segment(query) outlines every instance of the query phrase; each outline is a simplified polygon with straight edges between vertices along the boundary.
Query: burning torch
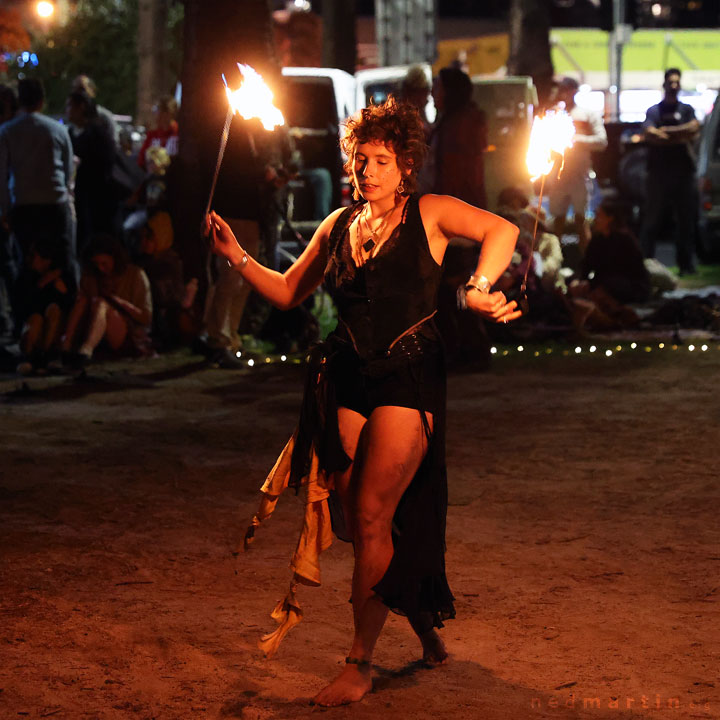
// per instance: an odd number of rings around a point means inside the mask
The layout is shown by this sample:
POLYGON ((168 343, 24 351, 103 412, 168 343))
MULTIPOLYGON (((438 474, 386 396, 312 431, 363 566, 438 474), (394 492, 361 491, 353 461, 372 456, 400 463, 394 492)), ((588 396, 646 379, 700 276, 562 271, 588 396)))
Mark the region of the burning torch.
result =
MULTIPOLYGON (((228 100, 228 109, 220 140, 220 146, 205 214, 207 215, 210 211, 220 168, 224 155, 229 135, 231 121, 235 112, 247 120, 254 118, 259 119, 265 129, 270 131, 284 124, 284 118, 281 112, 273 103, 273 94, 260 75, 251 66, 238 63, 238 67, 243 78, 240 87, 235 90, 230 90, 223 75, 223 79, 228 100)), ((253 154, 256 154, 253 138, 249 133, 249 140, 253 154)))
MULTIPOLYGON (((559 156, 561 160, 558 176, 562 171, 565 151, 572 147, 575 129, 571 116, 564 110, 548 110, 541 116, 534 117, 526 160, 527 168, 533 182, 541 177, 541 182, 533 232, 530 257, 534 249, 546 177, 552 171, 559 156)), ((518 303, 524 314, 527 314, 528 306, 526 294, 527 279, 531 262, 528 262, 520 289, 518 303)))

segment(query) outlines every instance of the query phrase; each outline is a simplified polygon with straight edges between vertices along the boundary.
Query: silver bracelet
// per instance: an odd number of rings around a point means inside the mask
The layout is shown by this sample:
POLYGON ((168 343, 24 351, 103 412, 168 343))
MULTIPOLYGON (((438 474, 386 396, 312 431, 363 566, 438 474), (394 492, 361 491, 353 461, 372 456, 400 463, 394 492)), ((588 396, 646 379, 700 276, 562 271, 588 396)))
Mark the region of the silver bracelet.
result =
POLYGON ((249 260, 249 255, 245 251, 243 256, 239 262, 235 264, 231 263, 228 259, 228 265, 231 269, 236 270, 241 272, 242 270, 247 264, 249 260))
POLYGON ((491 288, 491 284, 487 277, 483 275, 479 276, 472 274, 465 285, 465 290, 475 289, 484 294, 489 294, 491 288))

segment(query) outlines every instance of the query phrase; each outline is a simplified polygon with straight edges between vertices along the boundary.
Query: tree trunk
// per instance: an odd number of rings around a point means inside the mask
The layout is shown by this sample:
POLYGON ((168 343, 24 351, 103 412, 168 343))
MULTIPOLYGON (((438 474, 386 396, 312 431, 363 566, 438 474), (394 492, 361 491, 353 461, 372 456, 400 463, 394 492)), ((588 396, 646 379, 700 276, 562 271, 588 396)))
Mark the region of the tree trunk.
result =
POLYGON ((540 106, 543 106, 548 97, 554 72, 551 59, 549 38, 550 32, 550 22, 548 0, 512 0, 510 11, 510 58, 508 62, 508 74, 531 76, 538 92, 540 106))
POLYGON ((356 25, 355 0, 344 0, 340 2, 323 2, 322 7, 323 29, 323 65, 327 67, 339 68, 351 74, 355 73, 356 57, 356 25))
POLYGON ((139 123, 148 127, 152 117, 152 107, 159 97, 170 92, 169 84, 168 47, 167 29, 169 0, 139 0, 138 9, 138 61, 137 114, 139 123))
POLYGON ((271 15, 268 0, 212 0, 185 0, 184 47, 182 74, 182 99, 179 118, 180 136, 179 154, 174 163, 170 183, 175 187, 172 200, 176 230, 176 245, 185 263, 187 277, 198 277, 203 284, 208 248, 207 241, 201 237, 200 228, 218 152, 221 133, 228 107, 221 75, 225 73, 229 86, 236 87, 239 79, 236 62, 249 64, 262 75, 271 87, 276 87, 280 77, 280 69, 275 55, 271 15))

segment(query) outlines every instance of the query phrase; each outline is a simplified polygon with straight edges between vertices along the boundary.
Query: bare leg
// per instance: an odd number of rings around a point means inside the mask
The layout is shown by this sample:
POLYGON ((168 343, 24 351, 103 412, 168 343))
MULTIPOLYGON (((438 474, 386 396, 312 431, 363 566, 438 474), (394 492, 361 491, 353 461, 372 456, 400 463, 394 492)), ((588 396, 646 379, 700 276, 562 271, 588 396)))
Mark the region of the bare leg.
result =
POLYGON ((447 663, 448 653, 445 644, 433 626, 428 630, 425 623, 418 624, 419 618, 409 618, 408 619, 414 631, 420 640, 423 651, 423 661, 429 666, 433 667, 447 663))
POLYGON ((72 349, 79 325, 86 313, 88 308, 88 298, 84 295, 78 295, 68 318, 66 329, 62 342, 62 350, 69 353, 72 349))
MULTIPOLYGON (((361 432, 366 422, 366 418, 357 412, 341 407, 338 411, 338 418, 340 435, 344 450, 353 461, 351 465, 342 473, 336 473, 333 477, 333 482, 340 499, 348 532, 353 535, 352 519, 354 514, 354 506, 351 488, 351 480, 354 461, 361 432)), ((448 657, 446 648, 440 636, 434 628, 428 629, 427 624, 423 618, 408 618, 410 624, 421 643, 423 652, 423 660, 429 665, 433 666, 445 663, 448 657)), ((354 621, 358 622, 357 613, 354 621)))
POLYGON ((338 410, 338 420, 339 432, 343 448, 352 461, 349 467, 342 473, 338 472, 333 475, 333 483, 340 500, 347 529, 351 537, 353 533, 352 520, 354 512, 353 505, 353 498, 351 490, 351 480, 358 443, 363 428, 367 420, 363 415, 347 408, 341 407, 338 410))
POLYGON ((45 313, 44 331, 42 341, 42 350, 46 353, 55 348, 59 338, 61 328, 62 312, 58 306, 53 303, 46 308, 45 313))
POLYGON ((39 346, 43 331, 43 319, 40 314, 36 313, 29 317, 23 329, 20 344, 23 355, 29 357, 39 346))
POLYGON ((355 633, 349 656, 366 664, 347 664, 339 676, 313 699, 316 704, 334 706, 360 700, 371 688, 370 663, 376 642, 387 616, 388 609, 371 589, 385 574, 393 555, 391 531, 393 517, 398 504, 418 468, 427 449, 427 444, 419 412, 410 408, 384 406, 375 409, 361 430, 352 475, 352 517, 355 554, 352 593, 355 633))
POLYGON ((128 328, 127 322, 123 316, 102 298, 97 297, 92 300, 91 306, 90 325, 87 337, 79 349, 79 353, 90 357, 104 337, 113 350, 119 349, 123 343, 127 334, 128 328))

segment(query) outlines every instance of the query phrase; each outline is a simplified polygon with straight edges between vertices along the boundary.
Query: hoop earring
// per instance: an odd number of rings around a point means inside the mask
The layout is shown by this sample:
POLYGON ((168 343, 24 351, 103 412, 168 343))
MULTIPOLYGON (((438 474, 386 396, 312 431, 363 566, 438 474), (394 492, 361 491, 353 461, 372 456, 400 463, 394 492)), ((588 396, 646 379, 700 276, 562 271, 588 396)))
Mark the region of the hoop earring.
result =
POLYGON ((396 193, 399 195, 403 195, 405 192, 404 180, 401 180, 399 184, 396 189, 396 193))

